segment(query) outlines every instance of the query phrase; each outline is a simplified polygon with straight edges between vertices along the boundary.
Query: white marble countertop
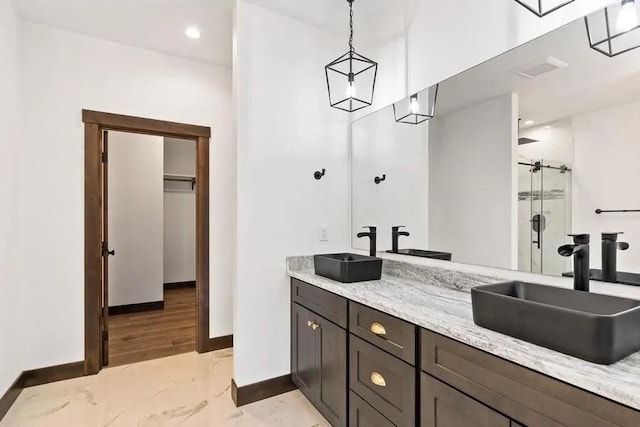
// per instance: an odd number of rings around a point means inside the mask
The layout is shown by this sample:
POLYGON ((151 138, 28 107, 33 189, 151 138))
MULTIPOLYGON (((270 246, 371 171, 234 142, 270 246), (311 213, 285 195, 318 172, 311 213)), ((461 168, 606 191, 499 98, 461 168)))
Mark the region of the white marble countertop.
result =
POLYGON ((288 275, 349 299, 392 315, 417 325, 588 391, 640 410, 640 351, 617 363, 609 366, 595 364, 517 339, 478 326, 473 322, 470 287, 505 280, 495 278, 389 260, 385 260, 382 280, 344 284, 314 274, 312 257, 290 257, 288 261, 288 275))

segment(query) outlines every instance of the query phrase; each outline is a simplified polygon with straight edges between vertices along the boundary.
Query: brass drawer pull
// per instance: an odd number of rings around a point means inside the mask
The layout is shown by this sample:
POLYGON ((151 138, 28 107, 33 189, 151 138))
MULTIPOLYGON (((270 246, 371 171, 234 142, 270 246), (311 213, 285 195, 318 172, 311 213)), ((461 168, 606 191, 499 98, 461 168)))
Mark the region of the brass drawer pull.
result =
POLYGON ((381 387, 386 387, 386 382, 383 376, 379 373, 375 371, 371 373, 371 382, 375 385, 381 387))
POLYGON ((312 327, 313 323, 313 322, 309 320, 308 322, 307 320, 307 325, 308 327, 312 327))
POLYGON ((375 322, 376 323, 372 323, 370 327, 371 332, 377 335, 386 335, 386 330, 384 326, 382 324, 375 322))

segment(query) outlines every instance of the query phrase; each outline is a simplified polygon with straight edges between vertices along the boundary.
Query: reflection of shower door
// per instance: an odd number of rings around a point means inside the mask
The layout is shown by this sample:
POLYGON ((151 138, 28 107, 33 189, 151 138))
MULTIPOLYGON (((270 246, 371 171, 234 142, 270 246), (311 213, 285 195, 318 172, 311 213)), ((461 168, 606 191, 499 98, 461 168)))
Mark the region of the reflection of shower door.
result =
POLYGON ((570 213, 570 195, 571 173, 570 168, 558 162, 539 160, 519 162, 519 190, 518 194, 519 212, 519 270, 543 274, 560 275, 566 268, 566 259, 557 254, 557 248, 565 243, 565 237, 569 229, 570 213))

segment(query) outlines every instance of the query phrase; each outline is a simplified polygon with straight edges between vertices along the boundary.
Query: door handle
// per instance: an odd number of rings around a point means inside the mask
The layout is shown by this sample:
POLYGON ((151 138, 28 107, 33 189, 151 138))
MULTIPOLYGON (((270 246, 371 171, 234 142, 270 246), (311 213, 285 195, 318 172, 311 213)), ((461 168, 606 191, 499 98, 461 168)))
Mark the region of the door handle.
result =
POLYGON ((108 249, 104 249, 103 252, 103 256, 106 256, 104 257, 111 255, 111 256, 115 256, 115 250, 113 250, 109 251, 108 249))
POLYGON ((102 255, 105 257, 111 255, 111 256, 115 256, 115 250, 113 250, 109 251, 107 242, 102 242, 102 255))
POLYGON ((533 231, 535 231, 537 235, 537 241, 533 241, 532 243, 537 245, 537 249, 541 249, 542 235, 543 227, 545 226, 543 214, 535 214, 531 220, 532 226, 533 231))

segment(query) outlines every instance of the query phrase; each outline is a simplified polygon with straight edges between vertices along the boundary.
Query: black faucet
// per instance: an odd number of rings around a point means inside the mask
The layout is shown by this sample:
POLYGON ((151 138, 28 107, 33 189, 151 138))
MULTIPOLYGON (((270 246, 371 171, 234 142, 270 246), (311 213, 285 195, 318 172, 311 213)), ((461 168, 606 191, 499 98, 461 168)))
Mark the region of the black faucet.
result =
POLYGON ((410 236, 410 233, 405 231, 399 231, 400 228, 404 228, 406 226, 393 226, 392 229, 392 252, 394 253, 398 253, 399 247, 398 243, 399 237, 400 236, 410 236))
POLYGON ((360 238, 365 237, 369 237, 370 241, 370 256, 371 256, 375 257, 377 251, 376 247, 377 233, 377 227, 375 226, 366 226, 362 228, 368 228, 370 232, 361 232, 357 234, 357 237, 360 238))
POLYGON ((589 257, 590 249, 589 251, 590 234, 569 234, 568 236, 573 237, 574 244, 570 244, 564 245, 558 248, 558 253, 563 256, 568 257, 573 255, 574 259, 574 290, 589 292, 589 257))
POLYGON ((626 242, 617 242, 618 234, 625 234, 621 232, 613 232, 609 233, 602 233, 602 280, 606 282, 617 282, 617 250, 627 250, 630 245, 626 242))

